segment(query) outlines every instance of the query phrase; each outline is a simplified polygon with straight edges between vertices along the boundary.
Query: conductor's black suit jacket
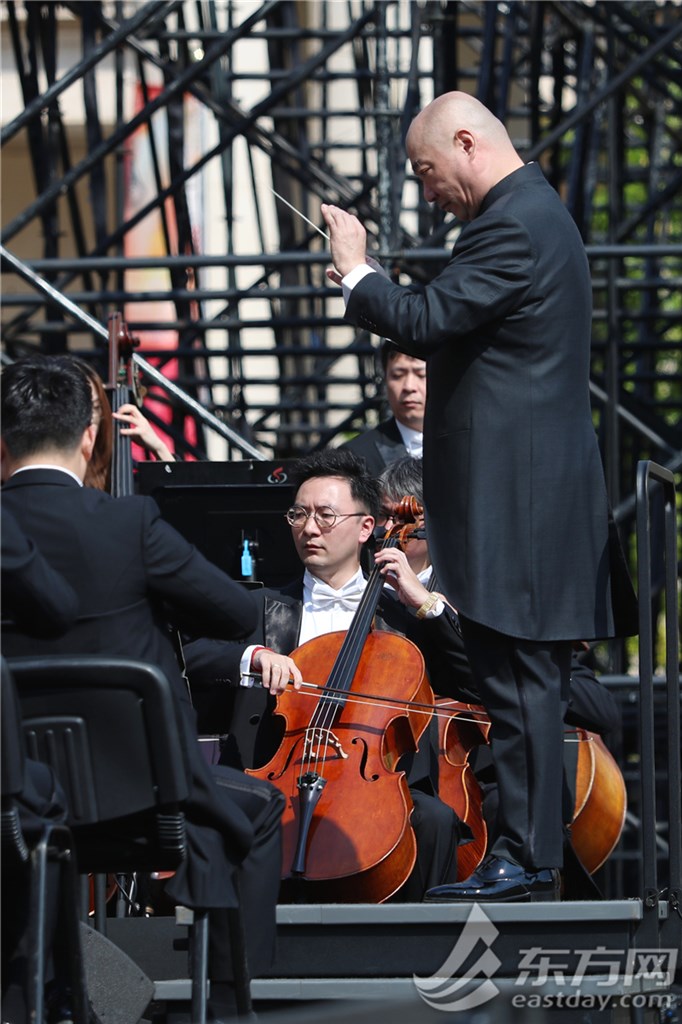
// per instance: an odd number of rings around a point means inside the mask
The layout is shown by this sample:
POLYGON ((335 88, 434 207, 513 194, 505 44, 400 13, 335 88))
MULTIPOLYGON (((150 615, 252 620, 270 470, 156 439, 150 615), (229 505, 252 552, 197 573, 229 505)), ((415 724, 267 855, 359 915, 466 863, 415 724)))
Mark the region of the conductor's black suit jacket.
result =
POLYGON ((199 751, 186 684, 181 675, 166 621, 165 605, 170 606, 175 622, 200 624, 203 629, 228 638, 245 635, 255 627, 256 609, 252 596, 213 565, 161 518, 154 500, 146 497, 114 498, 98 490, 82 487, 66 474, 55 470, 30 469, 12 476, 2 489, 2 505, 15 515, 25 533, 80 597, 80 614, 74 625, 59 639, 36 639, 11 629, 3 631, 3 652, 7 657, 41 654, 104 654, 148 661, 160 666, 173 685, 184 712, 186 752, 191 769, 193 786, 187 811, 190 857, 173 878, 171 895, 190 906, 217 907, 234 905, 233 870, 250 848, 253 838, 252 824, 239 808, 218 795, 209 771, 199 751))
POLYGON ((610 527, 605 482, 591 414, 588 385, 591 331, 591 281, 585 252, 577 227, 536 164, 525 165, 502 180, 487 194, 474 220, 463 228, 447 267, 428 285, 399 286, 377 273, 368 274, 351 290, 345 317, 360 327, 390 339, 409 354, 427 360, 427 394, 424 435, 424 491, 429 548, 441 587, 463 616, 505 634, 535 641, 601 638, 636 631, 636 617, 620 615, 619 599, 628 597, 626 611, 632 614, 634 598, 620 550, 610 527))

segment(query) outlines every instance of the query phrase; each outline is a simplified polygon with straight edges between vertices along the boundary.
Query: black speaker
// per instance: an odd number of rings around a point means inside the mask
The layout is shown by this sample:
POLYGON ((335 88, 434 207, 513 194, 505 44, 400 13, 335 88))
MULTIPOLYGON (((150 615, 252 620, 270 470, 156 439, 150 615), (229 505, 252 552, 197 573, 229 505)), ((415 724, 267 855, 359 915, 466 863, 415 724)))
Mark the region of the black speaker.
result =
POLYGON ((124 952, 92 927, 81 924, 81 940, 85 969, 88 996, 94 1016, 102 1024, 137 1024, 153 997, 155 985, 124 952))

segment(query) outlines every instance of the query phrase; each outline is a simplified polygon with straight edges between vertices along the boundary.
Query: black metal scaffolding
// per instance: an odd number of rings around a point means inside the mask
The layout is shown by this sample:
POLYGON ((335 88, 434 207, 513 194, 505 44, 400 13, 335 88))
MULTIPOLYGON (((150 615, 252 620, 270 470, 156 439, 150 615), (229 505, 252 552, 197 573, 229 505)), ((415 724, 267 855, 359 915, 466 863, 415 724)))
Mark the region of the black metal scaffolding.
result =
MULTIPOLYGON (((439 270, 458 226, 424 205, 406 166, 402 137, 412 116, 433 95, 455 87, 476 94, 505 120, 522 155, 539 161, 570 209, 587 243, 594 279, 593 394, 612 500, 617 509, 633 492, 633 466, 644 456, 680 468, 680 282, 682 275, 682 104, 681 21, 676 3, 487 2, 411 3, 370 0, 336 3, 269 0, 263 4, 164 0, 142 3, 7 1, 3 6, 3 33, 13 59, 25 109, 3 110, 2 145, 7 155, 23 146, 35 183, 30 199, 17 209, 4 171, 2 245, 101 322, 125 302, 130 326, 144 341, 148 330, 175 330, 178 347, 153 351, 157 366, 177 358, 177 384, 268 454, 281 457, 326 444, 341 432, 360 428, 377 415, 382 399, 373 356, 377 340, 344 327, 336 291, 325 284, 326 249, 318 233, 273 196, 271 188, 319 224, 319 202, 329 200, 356 211, 368 226, 377 255, 398 275, 423 281, 439 270), (125 206, 125 156, 135 131, 146 131, 154 182, 151 197, 132 214, 125 206), (214 177, 209 212, 222 224, 209 249, 197 250, 189 192, 209 166, 214 177), (125 241, 151 211, 159 211, 165 252, 131 264, 125 241), (209 127, 210 143, 187 159, 183 104, 189 95, 209 127), (137 291, 125 278, 134 264, 156 270, 162 286, 137 291), (63 112, 76 92, 85 122, 76 128, 63 112), (103 114, 103 89, 116 91, 114 123, 103 114), (167 303, 164 318, 155 321, 144 311, 153 300, 167 303), (127 101, 132 75, 143 99, 134 112, 127 101), (247 205, 252 210, 246 246, 243 219, 247 205), (62 71, 65 47, 78 58, 62 71)), ((34 344, 50 352, 100 346, 40 295, 20 287, 4 263, 3 339, 10 356, 34 344)))
MULTIPOLYGON (((298 0, 83 0, 71 3, 6 0, 0 6, 5 86, 2 103, 2 333, 4 353, 11 358, 30 350, 78 352, 104 368, 108 314, 125 308, 129 328, 141 339, 138 355, 147 384, 175 410, 183 392, 191 400, 168 427, 180 452, 209 453, 208 427, 222 425, 220 457, 284 458, 326 445, 377 420, 384 402, 375 356, 379 340, 345 325, 338 290, 326 283, 327 250, 318 206, 328 200, 358 213, 367 227, 375 254, 400 281, 426 281, 443 266, 459 225, 424 203, 406 162, 403 139, 411 119, 432 96, 457 88, 478 96, 505 122, 522 157, 539 161, 579 225, 590 258, 594 287, 591 393, 611 500, 624 540, 634 548, 636 466, 649 459, 676 475, 682 466, 682 19, 679 2, 548 0, 298 0), (132 208, 130 153, 136 143, 146 152, 144 200, 132 208), (156 215, 161 251, 130 250, 135 231, 156 215), (196 443, 185 441, 187 416, 196 420, 196 443), (157 389, 163 374, 173 378, 170 396, 157 389), (273 190, 313 222, 309 225, 273 194, 273 190), (202 122, 198 141, 192 141, 193 119, 202 122)), ((663 588, 654 563, 652 601, 663 588)), ((622 651, 609 670, 623 671, 622 651)))

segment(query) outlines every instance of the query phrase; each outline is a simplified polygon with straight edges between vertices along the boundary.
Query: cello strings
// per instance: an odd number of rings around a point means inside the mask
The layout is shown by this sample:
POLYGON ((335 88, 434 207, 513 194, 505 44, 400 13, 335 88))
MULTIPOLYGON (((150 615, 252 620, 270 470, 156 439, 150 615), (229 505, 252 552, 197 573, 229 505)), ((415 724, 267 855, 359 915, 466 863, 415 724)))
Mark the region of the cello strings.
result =
MULTIPOLYGON (((315 773, 319 774, 319 763, 326 760, 329 747, 339 744, 331 729, 338 711, 348 701, 353 678, 370 629, 371 623, 384 582, 375 567, 370 577, 343 643, 337 654, 329 676, 333 683, 338 679, 348 681, 344 687, 328 686, 322 687, 323 693, 304 732, 304 749, 302 754, 299 778, 300 783, 306 771, 310 771, 313 764, 315 773)), ((423 512, 414 499, 409 500, 406 496, 400 504, 404 521, 397 522, 382 540, 381 549, 402 545, 408 532, 413 532, 417 514, 423 512)))
MULTIPOLYGON (((337 679, 348 680, 347 686, 341 687, 333 685, 324 687, 320 701, 311 718, 310 724, 306 730, 306 743, 314 747, 317 760, 315 771, 317 772, 320 758, 324 763, 333 736, 332 727, 337 714, 337 709, 342 709, 348 699, 353 677, 368 635, 371 619, 367 614, 370 608, 373 614, 383 582, 378 573, 374 572, 368 582, 343 643, 337 654, 328 678, 334 683, 337 679), (319 731, 318 744, 315 748, 316 730, 319 731), (321 751, 324 742, 324 755, 321 751)), ((387 536, 382 547, 393 546, 398 542, 387 536)), ((304 759, 302 759, 301 776, 304 769, 304 759)))
MULTIPOLYGON (((420 714, 448 720, 456 717, 459 722, 480 725, 490 725, 490 719, 485 711, 477 712, 472 705, 463 712, 456 707, 443 711, 438 709, 447 708, 447 702, 432 705, 379 695, 357 694, 352 691, 330 691, 342 693, 348 703, 372 707, 379 701, 389 710, 404 711, 408 710, 416 714, 420 714)), ((299 697, 309 697, 322 703, 329 692, 328 687, 303 680, 302 686, 314 691, 327 691, 320 694, 311 692, 306 693, 294 689, 292 683, 287 684, 292 688, 286 691, 294 694, 299 697)), ((564 742, 570 743, 593 742, 593 737, 588 730, 574 729, 564 729, 564 742), (587 735, 579 735, 583 731, 587 735)), ((328 734, 332 730, 327 727, 317 726, 328 734)), ((329 711, 333 709, 334 701, 328 701, 329 711)), ((259 673, 249 673, 251 677, 259 673)), ((454 699, 451 704, 459 704, 454 699)))
MULTIPOLYGON (((453 707, 450 713, 444 715, 439 713, 438 708, 448 707, 445 703, 433 704, 414 701, 378 694, 357 693, 353 691, 339 690, 304 680, 301 685, 311 690, 321 691, 321 695, 314 693, 302 693, 294 688, 291 679, 287 685, 291 688, 284 692, 294 692, 301 696, 309 696, 323 702, 329 694, 339 693, 349 702, 364 704, 370 706, 378 702, 386 705, 391 709, 403 711, 412 709, 416 713, 433 714, 437 717, 451 717, 453 712, 459 711, 459 707, 453 707)), ((473 717, 469 718, 459 715, 461 721, 465 721, 477 724, 488 724, 489 720, 485 710, 477 711, 473 705, 465 706, 466 713, 472 715, 480 715, 480 718, 473 717)), ((244 676, 260 680, 261 673, 251 672, 244 676)), ((334 701, 327 701, 332 707, 337 706, 334 701)), ((452 700, 453 705, 459 705, 463 703, 452 700)))
POLYGON ((320 764, 326 762, 327 754, 330 743, 330 728, 334 718, 335 710, 332 706, 334 702, 328 698, 328 694, 324 692, 318 697, 318 703, 312 715, 304 734, 304 746, 299 777, 299 783, 306 771, 310 771, 321 775, 320 764), (316 747, 316 735, 319 741, 316 747))

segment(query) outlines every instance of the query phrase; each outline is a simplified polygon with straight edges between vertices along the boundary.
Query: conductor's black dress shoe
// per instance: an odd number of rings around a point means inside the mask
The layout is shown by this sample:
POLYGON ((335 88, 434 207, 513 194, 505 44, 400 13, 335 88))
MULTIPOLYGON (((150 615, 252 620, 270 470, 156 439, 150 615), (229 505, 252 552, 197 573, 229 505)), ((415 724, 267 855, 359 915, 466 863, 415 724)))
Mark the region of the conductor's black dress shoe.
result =
POLYGON ((560 900, 560 877, 558 869, 548 868, 529 871, 522 866, 494 855, 489 855, 469 878, 461 882, 443 885, 429 889, 423 899, 428 902, 553 902, 560 900))

